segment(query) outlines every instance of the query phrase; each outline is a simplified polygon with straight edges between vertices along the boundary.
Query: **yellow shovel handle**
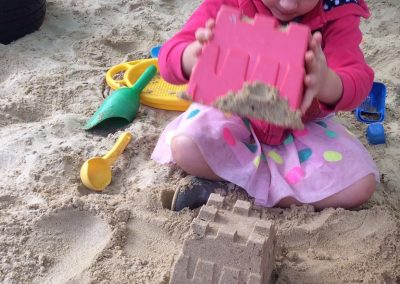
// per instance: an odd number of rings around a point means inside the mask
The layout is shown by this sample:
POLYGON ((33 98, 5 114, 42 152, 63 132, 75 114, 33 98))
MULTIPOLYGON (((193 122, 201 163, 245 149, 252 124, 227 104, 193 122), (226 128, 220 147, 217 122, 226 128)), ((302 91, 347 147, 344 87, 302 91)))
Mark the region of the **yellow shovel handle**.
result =
POLYGON ((130 142, 132 139, 132 134, 129 132, 123 132, 118 139, 112 148, 107 154, 102 157, 107 162, 110 167, 122 153, 126 147, 130 142))

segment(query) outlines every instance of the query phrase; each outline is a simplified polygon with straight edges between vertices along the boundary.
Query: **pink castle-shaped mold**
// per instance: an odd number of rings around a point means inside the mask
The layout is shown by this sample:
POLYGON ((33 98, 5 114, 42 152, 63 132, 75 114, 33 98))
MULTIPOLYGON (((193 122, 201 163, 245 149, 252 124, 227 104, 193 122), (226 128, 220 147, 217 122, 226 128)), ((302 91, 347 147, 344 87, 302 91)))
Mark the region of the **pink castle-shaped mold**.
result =
POLYGON ((241 89, 244 82, 260 81, 277 88, 281 96, 287 98, 290 107, 294 110, 299 108, 302 99, 303 89, 303 81, 305 73, 304 64, 304 58, 310 35, 310 29, 306 26, 292 22, 285 28, 279 26, 278 22, 274 18, 263 15, 256 15, 254 19, 244 20, 241 13, 238 9, 223 5, 217 16, 213 39, 203 47, 202 53, 192 73, 188 87, 188 92, 192 97, 194 101, 206 104, 212 104, 216 99, 230 91, 237 91, 241 89))

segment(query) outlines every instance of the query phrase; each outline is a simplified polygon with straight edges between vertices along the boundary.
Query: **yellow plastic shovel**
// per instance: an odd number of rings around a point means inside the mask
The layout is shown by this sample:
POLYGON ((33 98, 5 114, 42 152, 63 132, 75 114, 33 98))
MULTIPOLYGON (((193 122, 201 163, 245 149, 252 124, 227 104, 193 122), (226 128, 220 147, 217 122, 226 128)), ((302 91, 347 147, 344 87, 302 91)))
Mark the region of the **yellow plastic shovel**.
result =
POLYGON ((122 133, 113 147, 107 154, 102 157, 95 157, 88 160, 81 166, 80 176, 83 183, 86 187, 95 191, 101 191, 105 188, 110 184, 111 180, 112 173, 111 168, 112 165, 122 153, 126 147, 132 139, 132 134, 128 132, 122 133))

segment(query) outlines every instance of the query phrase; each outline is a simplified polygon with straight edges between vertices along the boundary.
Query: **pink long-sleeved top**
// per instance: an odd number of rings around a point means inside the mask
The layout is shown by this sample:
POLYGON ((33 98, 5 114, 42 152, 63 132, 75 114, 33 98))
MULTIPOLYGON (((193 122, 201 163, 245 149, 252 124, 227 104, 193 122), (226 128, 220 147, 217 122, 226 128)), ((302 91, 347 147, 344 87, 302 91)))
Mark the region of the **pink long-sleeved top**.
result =
MULTIPOLYGON (((321 0, 315 8, 301 18, 300 23, 308 25, 312 31, 320 31, 322 35, 322 47, 329 67, 337 73, 343 83, 343 93, 341 98, 335 106, 328 106, 316 100, 302 118, 304 122, 324 116, 332 112, 353 110, 363 101, 370 91, 374 76, 372 69, 367 64, 359 46, 362 39, 362 34, 359 27, 361 17, 368 18, 370 14, 367 6, 363 0, 321 0)), ((254 17, 256 13, 272 16, 268 8, 259 0, 205 0, 188 20, 182 29, 163 45, 159 55, 159 65, 161 76, 167 81, 174 84, 180 84, 187 83, 188 79, 183 75, 181 58, 184 50, 191 42, 195 41, 195 31, 200 27, 204 27, 207 20, 216 17, 221 5, 227 5, 239 8, 243 14, 249 17, 254 17)), ((264 143, 271 145, 277 145, 281 143, 285 135, 286 129, 269 123, 251 119, 252 125, 259 140, 264 143)))

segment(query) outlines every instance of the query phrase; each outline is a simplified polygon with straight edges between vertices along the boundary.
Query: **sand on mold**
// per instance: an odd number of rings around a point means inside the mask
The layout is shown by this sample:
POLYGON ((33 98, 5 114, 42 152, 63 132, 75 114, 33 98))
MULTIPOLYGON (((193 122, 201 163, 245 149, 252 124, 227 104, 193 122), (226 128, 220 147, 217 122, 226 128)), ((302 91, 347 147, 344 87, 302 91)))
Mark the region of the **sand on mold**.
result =
POLYGON ((224 96, 217 98, 213 104, 213 106, 224 112, 237 114, 243 117, 250 117, 267 121, 276 125, 293 129, 303 129, 304 127, 301 117, 301 110, 292 110, 287 99, 280 96, 278 90, 260 82, 254 82, 252 83, 245 83, 242 88, 237 92, 229 92, 224 96))
MULTIPOLYGON (((199 210, 173 212, 163 207, 160 197, 161 191, 174 189, 185 174, 175 168, 159 165, 149 158, 163 126, 179 114, 141 106, 137 118, 123 129, 133 134, 133 140, 113 167, 113 181, 102 193, 95 193, 84 188, 79 178, 79 169, 86 159, 104 154, 110 149, 121 132, 85 132, 82 127, 110 91, 105 82, 105 72, 114 64, 148 57, 152 46, 161 44, 176 32, 201 1, 169 0, 106 1, 102 0, 49 0, 45 22, 40 30, 8 45, 0 45, 0 283, 167 283, 170 276, 171 265, 179 254, 190 224, 199 210)), ((385 119, 386 145, 369 146, 365 137, 366 125, 357 121, 351 113, 339 114, 338 118, 371 152, 381 172, 381 182, 371 201, 356 210, 331 209, 315 212, 311 206, 294 207, 286 210, 276 208, 266 209, 262 213, 276 224, 278 245, 273 278, 275 283, 400 283, 400 131, 399 127, 400 115, 400 2, 396 0, 368 0, 373 16, 362 23, 362 29, 365 35, 362 45, 366 58, 376 72, 375 80, 386 83, 388 93, 385 119)), ((238 194, 230 198, 247 198, 243 194, 238 194)))

